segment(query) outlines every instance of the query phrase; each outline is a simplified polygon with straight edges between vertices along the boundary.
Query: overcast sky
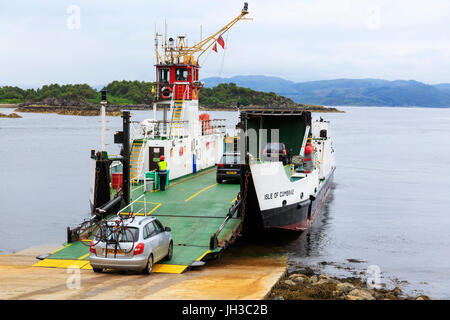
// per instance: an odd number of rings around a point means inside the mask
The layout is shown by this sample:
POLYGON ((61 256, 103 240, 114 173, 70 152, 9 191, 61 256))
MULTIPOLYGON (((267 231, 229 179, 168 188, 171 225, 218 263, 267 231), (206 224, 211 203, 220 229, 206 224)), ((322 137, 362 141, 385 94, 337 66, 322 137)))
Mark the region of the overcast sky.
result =
MULTIPOLYGON (((227 47, 225 52, 219 47, 219 53, 212 52, 202 64, 201 78, 213 76, 230 77, 236 75, 272 75, 299 82, 304 81, 341 78, 353 78, 412 79, 428 83, 450 82, 450 0, 306 0, 284 1, 249 0, 249 11, 254 20, 238 22, 225 37, 227 47)), ((154 39, 155 25, 161 33, 166 19, 170 35, 186 34, 191 44, 199 39, 201 24, 204 36, 213 33, 239 14, 244 1, 170 0, 159 1, 147 0, 29 0, 0 0, 0 85, 38 86, 50 83, 88 83, 92 85, 104 84, 114 80, 154 80, 154 39)))

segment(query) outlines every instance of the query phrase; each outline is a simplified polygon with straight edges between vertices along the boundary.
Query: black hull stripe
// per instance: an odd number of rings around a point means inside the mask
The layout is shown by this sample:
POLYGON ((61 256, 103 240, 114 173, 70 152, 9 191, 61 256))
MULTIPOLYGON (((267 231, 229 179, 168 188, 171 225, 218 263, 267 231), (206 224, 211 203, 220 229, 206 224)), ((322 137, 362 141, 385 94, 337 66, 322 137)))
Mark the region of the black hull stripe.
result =
POLYGON ((271 229, 276 228, 289 229, 297 231, 302 231, 308 228, 314 219, 321 206, 325 200, 332 183, 334 173, 334 169, 322 185, 320 189, 316 194, 316 198, 312 203, 311 215, 309 218, 308 216, 311 200, 306 200, 283 207, 279 207, 267 210, 261 211, 262 220, 264 229, 271 229))

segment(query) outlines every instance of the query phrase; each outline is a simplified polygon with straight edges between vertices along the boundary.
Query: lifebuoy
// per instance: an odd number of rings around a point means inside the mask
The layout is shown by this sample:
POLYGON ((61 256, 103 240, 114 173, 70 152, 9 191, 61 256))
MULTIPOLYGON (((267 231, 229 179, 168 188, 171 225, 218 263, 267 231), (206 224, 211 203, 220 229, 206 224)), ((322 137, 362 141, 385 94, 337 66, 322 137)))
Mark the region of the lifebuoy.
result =
POLYGON ((166 86, 161 89, 161 97, 164 98, 170 98, 172 93, 172 90, 174 90, 170 87, 166 86))

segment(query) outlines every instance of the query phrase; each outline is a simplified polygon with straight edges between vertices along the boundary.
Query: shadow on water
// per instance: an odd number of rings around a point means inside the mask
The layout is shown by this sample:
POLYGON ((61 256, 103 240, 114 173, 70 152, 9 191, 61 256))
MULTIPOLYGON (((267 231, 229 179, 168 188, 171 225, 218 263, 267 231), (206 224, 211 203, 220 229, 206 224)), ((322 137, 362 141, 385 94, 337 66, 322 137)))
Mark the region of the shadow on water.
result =
POLYGON ((320 255, 327 245, 329 238, 327 231, 331 220, 330 213, 330 207, 334 200, 334 191, 337 185, 334 182, 325 202, 318 213, 311 227, 305 231, 294 241, 289 244, 288 250, 290 259, 300 259, 306 257, 316 256, 320 255))
POLYGON ((306 257, 319 255, 322 249, 326 246, 328 239, 326 232, 329 224, 330 216, 329 206, 333 201, 333 191, 337 185, 333 184, 326 200, 315 218, 311 227, 307 231, 301 232, 297 232, 286 230, 267 230, 258 234, 246 235, 239 237, 232 247, 225 251, 226 256, 232 255, 245 256, 258 256, 284 254, 288 254, 288 264, 300 262, 298 260, 306 257))

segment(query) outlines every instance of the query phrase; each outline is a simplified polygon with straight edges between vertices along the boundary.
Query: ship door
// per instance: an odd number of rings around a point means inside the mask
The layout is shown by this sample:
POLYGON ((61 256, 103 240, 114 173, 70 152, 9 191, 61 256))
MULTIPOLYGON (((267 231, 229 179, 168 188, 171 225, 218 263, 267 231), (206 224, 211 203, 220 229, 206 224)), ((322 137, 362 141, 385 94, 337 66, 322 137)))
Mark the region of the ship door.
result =
POLYGON ((160 156, 163 155, 164 155, 164 147, 149 147, 149 171, 157 170, 158 168, 158 163, 160 160, 160 156))

